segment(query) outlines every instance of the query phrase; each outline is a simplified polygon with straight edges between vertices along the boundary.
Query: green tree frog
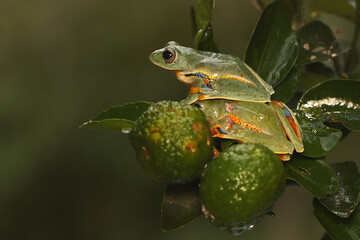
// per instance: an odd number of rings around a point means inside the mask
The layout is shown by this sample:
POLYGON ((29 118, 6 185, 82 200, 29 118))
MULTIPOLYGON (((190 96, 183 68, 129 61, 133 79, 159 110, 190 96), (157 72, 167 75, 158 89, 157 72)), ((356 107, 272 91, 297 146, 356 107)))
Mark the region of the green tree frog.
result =
POLYGON ((279 155, 280 159, 286 161, 290 159, 290 155, 293 153, 294 149, 298 152, 302 152, 304 149, 302 141, 302 132, 295 117, 285 104, 279 102, 273 101, 267 104, 247 101, 241 101, 219 100, 204 100, 195 102, 194 105, 200 108, 204 113, 211 127, 212 136, 217 138, 233 140, 240 143, 245 142, 249 142, 258 143, 266 146, 275 153, 279 155), (284 112, 286 112, 290 115, 285 116, 284 112))
POLYGON ((258 102, 270 102, 270 95, 274 93, 273 88, 267 83, 252 69, 239 58, 225 54, 201 51, 179 45, 178 43, 172 41, 167 43, 166 47, 155 51, 149 57, 154 64, 174 72, 179 80, 190 86, 190 91, 189 95, 184 101, 188 103, 192 103, 198 100, 215 99, 222 99, 258 102))
POLYGON ((175 72, 179 80, 190 86, 190 93, 184 101, 189 104, 193 104, 202 109, 210 125, 213 138, 230 139, 240 143, 245 142, 251 142, 263 144, 277 154, 281 160, 289 160, 293 151, 302 152, 304 148, 302 140, 302 131, 292 111, 283 102, 271 101, 270 95, 274 93, 273 88, 267 83, 253 70, 238 58, 230 55, 200 51, 190 48, 181 46, 177 43, 172 41, 167 44, 165 48, 154 51, 150 56, 150 60, 155 64, 161 67, 175 72))

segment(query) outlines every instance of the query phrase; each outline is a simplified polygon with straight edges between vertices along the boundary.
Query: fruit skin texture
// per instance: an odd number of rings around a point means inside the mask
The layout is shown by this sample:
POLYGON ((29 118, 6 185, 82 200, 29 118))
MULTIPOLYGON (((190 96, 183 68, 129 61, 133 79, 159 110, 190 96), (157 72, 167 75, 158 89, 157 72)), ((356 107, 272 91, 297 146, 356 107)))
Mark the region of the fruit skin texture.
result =
POLYGON ((216 225, 226 229, 235 234, 239 234, 244 231, 252 228, 259 218, 268 212, 271 208, 275 200, 280 196, 284 189, 285 185, 285 175, 283 166, 280 160, 273 152, 263 145, 252 143, 236 144, 230 147, 221 153, 218 157, 208 164, 201 179, 200 192, 200 199, 202 203, 202 209, 207 219, 216 225))
POLYGON ((157 179, 169 183, 186 183, 201 175, 205 165, 212 157, 213 153, 212 139, 209 127, 206 118, 201 110, 188 104, 171 101, 162 101, 155 104, 145 111, 142 115, 135 123, 135 125, 129 135, 130 140, 136 152, 138 162, 143 167, 144 171, 153 176, 157 179))

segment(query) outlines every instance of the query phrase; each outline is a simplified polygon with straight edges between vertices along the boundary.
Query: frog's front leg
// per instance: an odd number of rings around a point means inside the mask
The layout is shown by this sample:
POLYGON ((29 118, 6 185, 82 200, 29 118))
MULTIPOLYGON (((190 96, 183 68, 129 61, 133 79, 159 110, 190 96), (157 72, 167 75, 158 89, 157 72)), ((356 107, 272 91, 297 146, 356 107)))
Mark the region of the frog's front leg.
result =
POLYGON ((293 113, 284 103, 275 101, 271 101, 271 103, 275 110, 279 119, 284 130, 284 131, 289 139, 293 144, 297 152, 303 152, 304 150, 303 142, 302 137, 302 131, 300 126, 293 113))
POLYGON ((190 73, 186 73, 185 76, 186 77, 194 77, 200 79, 206 84, 207 88, 212 89, 212 77, 208 74, 204 72, 200 71, 197 72, 190 73))

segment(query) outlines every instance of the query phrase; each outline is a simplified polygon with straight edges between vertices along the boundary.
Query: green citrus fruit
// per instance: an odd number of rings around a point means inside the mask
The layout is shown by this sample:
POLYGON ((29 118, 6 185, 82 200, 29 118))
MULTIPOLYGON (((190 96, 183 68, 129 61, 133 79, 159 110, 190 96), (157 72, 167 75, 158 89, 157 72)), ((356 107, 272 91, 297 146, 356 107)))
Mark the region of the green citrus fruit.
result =
POLYGON ((145 171, 149 174, 160 180, 170 183, 183 183, 191 181, 202 173, 205 165, 212 157, 213 152, 211 135, 207 121, 202 111, 194 106, 182 103, 170 101, 162 101, 148 108, 137 120, 132 130, 129 135, 130 140, 136 152, 138 161, 145 171))
POLYGON ((202 209, 207 219, 221 228, 225 228, 235 234, 239 234, 244 231, 251 229, 261 216, 269 212, 275 200, 280 196, 284 189, 285 183, 285 175, 282 163, 276 154, 263 145, 252 143, 236 144, 230 147, 221 153, 218 157, 208 164, 201 179, 200 190, 200 199, 202 203, 202 209))

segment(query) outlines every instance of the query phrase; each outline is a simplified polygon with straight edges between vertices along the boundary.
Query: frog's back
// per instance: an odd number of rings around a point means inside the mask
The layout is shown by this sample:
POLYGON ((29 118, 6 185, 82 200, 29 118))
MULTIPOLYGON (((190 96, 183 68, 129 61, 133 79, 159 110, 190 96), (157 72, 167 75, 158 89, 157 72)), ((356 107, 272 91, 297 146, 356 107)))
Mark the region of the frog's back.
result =
POLYGON ((235 56, 226 54, 217 53, 201 51, 197 51, 198 55, 194 62, 194 69, 197 69, 205 71, 209 73, 209 75, 219 78, 221 75, 224 79, 228 77, 232 79, 244 79, 251 83, 255 84, 258 87, 262 88, 270 94, 270 95, 274 93, 273 87, 266 82, 249 66, 245 63, 239 58, 235 56))
POLYGON ((268 84, 253 70, 239 58, 231 55, 225 54, 202 51, 197 50, 179 45, 175 42, 169 42, 165 48, 154 51, 150 56, 150 60, 155 64, 172 71, 176 73, 178 79, 182 82, 190 86, 190 94, 185 101, 191 103, 197 100, 214 99, 222 99, 261 102, 271 102, 270 95, 274 93, 273 88, 268 84))

